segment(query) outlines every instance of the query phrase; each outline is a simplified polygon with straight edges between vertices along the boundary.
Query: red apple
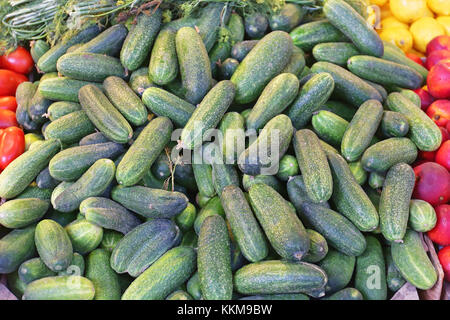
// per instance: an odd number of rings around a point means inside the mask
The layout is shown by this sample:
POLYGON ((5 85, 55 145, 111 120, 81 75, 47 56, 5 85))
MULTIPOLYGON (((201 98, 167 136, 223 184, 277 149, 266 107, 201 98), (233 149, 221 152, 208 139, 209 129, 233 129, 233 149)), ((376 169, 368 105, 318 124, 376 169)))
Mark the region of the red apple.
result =
POLYGON ((433 67, 428 74, 427 79, 427 86, 430 94, 434 97, 440 99, 445 99, 450 98, 450 59, 445 59, 447 60, 442 60, 435 65, 433 67))
POLYGON ((441 60, 450 59, 450 50, 437 50, 439 51, 434 51, 427 57, 425 65, 428 70, 432 70, 430 69, 441 60))
POLYGON ((444 35, 440 35, 431 40, 427 45, 426 50, 426 54, 427 56, 431 54, 432 52, 440 50, 450 50, 450 36, 444 35))
MULTIPOLYGON (((440 127, 439 128, 441 132, 442 137, 441 146, 442 144, 442 143, 450 139, 450 134, 448 130, 446 129, 448 128, 440 127)), ((450 122, 450 121, 448 122, 447 123, 447 127, 450 122)))
POLYGON ((431 162, 435 161, 435 159, 436 151, 419 151, 418 154, 418 159, 425 160, 427 161, 425 162, 431 161, 431 162))
POLYGON ((450 245, 450 205, 446 204, 437 206, 435 209, 437 220, 434 228, 428 232, 428 235, 431 240, 436 243, 443 246, 450 245))
POLYGON ((428 91, 423 88, 419 88, 414 90, 414 92, 420 97, 421 101, 421 107, 424 111, 431 105, 434 100, 434 99, 428 91))
POLYGON ((436 153, 435 159, 436 163, 440 164, 446 168, 450 171, 450 140, 446 140, 440 147, 436 153))
POLYGON ((450 119, 450 100, 436 100, 427 108, 426 112, 429 117, 439 126, 446 126, 447 123, 450 119))
POLYGON ((450 246, 446 246, 439 251, 438 254, 439 261, 442 267, 444 272, 444 276, 446 281, 450 282, 450 246))
POLYGON ((423 200, 428 202, 433 206, 447 203, 450 198, 450 174, 445 167, 433 162, 427 162, 415 167, 414 170, 416 177, 416 182, 413 195, 413 198, 423 200))

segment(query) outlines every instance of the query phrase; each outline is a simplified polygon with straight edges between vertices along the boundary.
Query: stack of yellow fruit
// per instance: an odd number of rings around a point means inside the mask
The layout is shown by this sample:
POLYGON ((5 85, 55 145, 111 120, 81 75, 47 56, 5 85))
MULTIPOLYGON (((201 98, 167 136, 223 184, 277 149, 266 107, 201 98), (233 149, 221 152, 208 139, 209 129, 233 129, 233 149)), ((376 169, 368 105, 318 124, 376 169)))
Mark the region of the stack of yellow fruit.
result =
POLYGON ((411 52, 418 54, 420 56, 424 55, 428 42, 438 35, 450 34, 450 0, 370 0, 372 4, 380 7, 380 17, 381 21, 377 30, 383 40, 394 43, 406 53, 411 52))

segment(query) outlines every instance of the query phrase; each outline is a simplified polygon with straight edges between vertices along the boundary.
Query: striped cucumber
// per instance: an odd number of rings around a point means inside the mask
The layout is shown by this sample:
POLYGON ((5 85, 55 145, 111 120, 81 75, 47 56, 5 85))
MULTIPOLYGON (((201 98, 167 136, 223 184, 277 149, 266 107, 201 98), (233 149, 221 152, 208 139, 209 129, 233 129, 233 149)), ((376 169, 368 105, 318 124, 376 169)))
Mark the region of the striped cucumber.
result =
POLYGON ((305 57, 304 53, 301 49, 294 45, 291 57, 288 63, 282 71, 282 73, 291 73, 300 78, 300 75, 304 69, 306 65, 305 57))
POLYGON ((418 232, 425 232, 429 231, 435 227, 437 220, 436 213, 432 205, 425 201, 417 199, 410 200, 409 213, 409 219, 408 224, 410 228, 418 232))
POLYGON ((47 115, 51 122, 52 121, 56 120, 59 118, 73 112, 81 110, 81 106, 79 103, 66 101, 59 101, 52 103, 49 107, 47 111, 47 115))
POLYGON ((47 211, 49 207, 49 203, 48 201, 35 198, 30 198, 26 199, 16 199, 7 201, 0 206, 0 224, 7 228, 13 229, 18 228, 22 228, 40 220, 44 215, 47 211))
POLYGON ((18 273, 20 280, 27 284, 28 284, 35 280, 56 275, 56 273, 49 269, 39 257, 37 257, 26 261, 21 264, 18 270, 18 273))
POLYGON ((72 243, 73 249, 76 252, 83 255, 88 253, 92 251, 97 248, 100 244, 102 240, 103 236, 103 229, 99 226, 90 222, 83 218, 79 218, 64 227, 72 243))
POLYGON ((325 238, 319 233, 311 229, 307 229, 307 232, 309 236, 310 242, 310 248, 307 254, 305 255, 304 260, 306 262, 312 263, 316 263, 322 260, 327 255, 328 251, 328 246, 325 238))
POLYGON ((381 131, 384 136, 388 138, 393 137, 401 137, 406 136, 409 130, 409 124, 407 118, 402 114, 398 112, 390 111, 384 111, 383 116, 381 123, 381 131))
POLYGON ((212 177, 212 169, 211 165, 207 164, 196 164, 192 164, 193 171, 198 188, 201 193, 209 197, 213 197, 215 195, 216 191, 215 191, 213 182, 212 177))
POLYGON ((226 186, 232 185, 239 186, 239 178, 238 174, 234 165, 217 163, 212 163, 212 180, 216 193, 220 196, 223 190, 226 186))
POLYGON ((40 81, 38 89, 42 96, 50 100, 63 101, 79 102, 78 95, 80 88, 88 84, 92 84, 97 86, 101 89, 101 84, 85 81, 73 79, 66 77, 53 77, 40 81))
POLYGON ((95 295, 95 289, 93 283, 88 279, 84 277, 75 275, 68 275, 64 276, 57 276, 44 278, 31 282, 26 288, 22 299, 25 300, 92 300, 95 295))
POLYGON ((136 94, 141 98, 143 93, 147 88, 152 87, 156 85, 150 80, 150 79, 148 75, 148 69, 147 67, 143 67, 134 71, 131 75, 128 83, 129 85, 136 94))

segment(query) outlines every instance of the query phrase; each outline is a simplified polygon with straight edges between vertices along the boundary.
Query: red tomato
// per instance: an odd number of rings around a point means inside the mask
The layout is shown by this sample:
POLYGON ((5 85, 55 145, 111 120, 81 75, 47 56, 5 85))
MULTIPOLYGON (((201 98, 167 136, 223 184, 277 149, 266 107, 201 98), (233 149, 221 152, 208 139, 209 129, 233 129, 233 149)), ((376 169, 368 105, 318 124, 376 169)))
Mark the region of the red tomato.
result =
POLYGON ((407 57, 415 62, 420 65, 424 66, 422 59, 417 55, 413 53, 406 53, 406 55, 407 57))
POLYGON ((429 117, 439 126, 446 126, 447 123, 450 119, 450 100, 436 100, 427 108, 426 112, 429 117))
POLYGON ((433 206, 447 203, 450 198, 450 173, 442 165, 432 162, 426 162, 415 167, 414 170, 416 177, 416 181, 413 196, 413 198, 423 200, 428 202, 433 206))
POLYGON ((0 139, 0 169, 4 170, 7 166, 10 163, 24 152, 25 148, 25 144, 24 133, 20 128, 16 127, 11 127, 3 130, 3 134, 0 139))
POLYGON ((439 261, 443 269, 445 278, 446 281, 450 282, 450 246, 449 246, 442 248, 438 253, 438 255, 439 261))
POLYGON ((19 84, 28 80, 24 75, 8 70, 4 69, 0 69, 0 96, 15 96, 16 89, 19 84))
POLYGON ((0 109, 9 110, 15 112, 17 107, 17 102, 15 97, 13 96, 6 96, 4 97, 0 97, 0 109))
POLYGON ((450 140, 446 140, 440 147, 436 153, 435 159, 436 163, 437 163, 443 166, 449 170, 450 170, 450 140))
POLYGON ((445 99, 450 98, 450 59, 446 59, 439 62, 432 68, 428 74, 427 79, 427 84, 428 90, 433 97, 440 99, 445 99))
POLYGON ((450 50, 441 50, 437 51, 434 51, 427 57, 425 65, 428 70, 432 70, 430 69, 441 60, 450 59, 450 50))
POLYGON ((18 127, 18 125, 15 112, 13 112, 9 110, 0 110, 0 128, 2 129, 15 126, 18 127))
POLYGON ((414 90, 414 92, 420 97, 421 101, 421 109, 425 111, 431 104, 434 100, 434 99, 430 94, 428 91, 423 88, 419 88, 414 90))
POLYGON ((435 227, 431 230, 428 233, 429 238, 434 242, 438 244, 443 246, 450 245, 450 205, 446 204, 442 204, 435 208, 437 220, 435 227))
POLYGON ((426 56, 430 55, 433 51, 444 50, 450 50, 450 36, 445 35, 441 35, 436 37, 430 41, 427 45, 426 50, 426 56))
POLYGON ((32 68, 33 68, 34 62, 31 55, 29 51, 22 47, 18 47, 15 51, 12 52, 7 55, 0 56, 0 68, 4 68, 13 71, 23 74, 27 74, 31 72, 32 68))

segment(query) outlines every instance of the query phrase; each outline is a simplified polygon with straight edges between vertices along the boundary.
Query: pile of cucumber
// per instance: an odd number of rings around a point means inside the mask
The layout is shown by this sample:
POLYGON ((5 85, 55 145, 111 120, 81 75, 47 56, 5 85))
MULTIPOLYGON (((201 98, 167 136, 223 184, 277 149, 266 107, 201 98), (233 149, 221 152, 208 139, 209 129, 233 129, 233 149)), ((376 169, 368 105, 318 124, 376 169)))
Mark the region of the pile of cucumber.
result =
POLYGON ((334 300, 387 299, 407 281, 419 289, 431 289, 438 276, 422 244, 420 232, 427 231, 434 214, 433 208, 424 201, 410 200, 416 178, 410 165, 416 160, 418 150, 433 151, 441 144, 441 131, 421 109, 419 97, 411 90, 423 85, 427 71, 407 58, 398 48, 382 41, 365 20, 364 1, 326 0, 321 20, 312 20, 303 7, 289 2, 280 12, 269 17, 257 12, 243 17, 218 1, 204 6, 197 15, 162 24, 162 11, 140 13, 133 25, 117 24, 108 27, 88 26, 46 51, 36 44, 33 54, 43 75, 39 81, 22 83, 17 90, 17 120, 29 133, 41 130, 45 140, 37 141, 0 174, 0 197, 5 201, 0 207, 0 274, 7 274, 8 288, 20 299, 239 299, 334 300), (195 153, 198 139, 207 146, 218 142, 226 163, 179 161, 170 156, 175 149, 195 153), (278 133, 277 148, 269 160, 279 168, 272 174, 263 174, 267 163, 255 156, 255 150, 265 149, 274 132, 278 133), (231 130, 257 130, 258 138, 246 144, 243 153, 235 152, 236 139, 231 130), (206 131, 215 128, 223 134, 223 141, 207 142, 206 131))

